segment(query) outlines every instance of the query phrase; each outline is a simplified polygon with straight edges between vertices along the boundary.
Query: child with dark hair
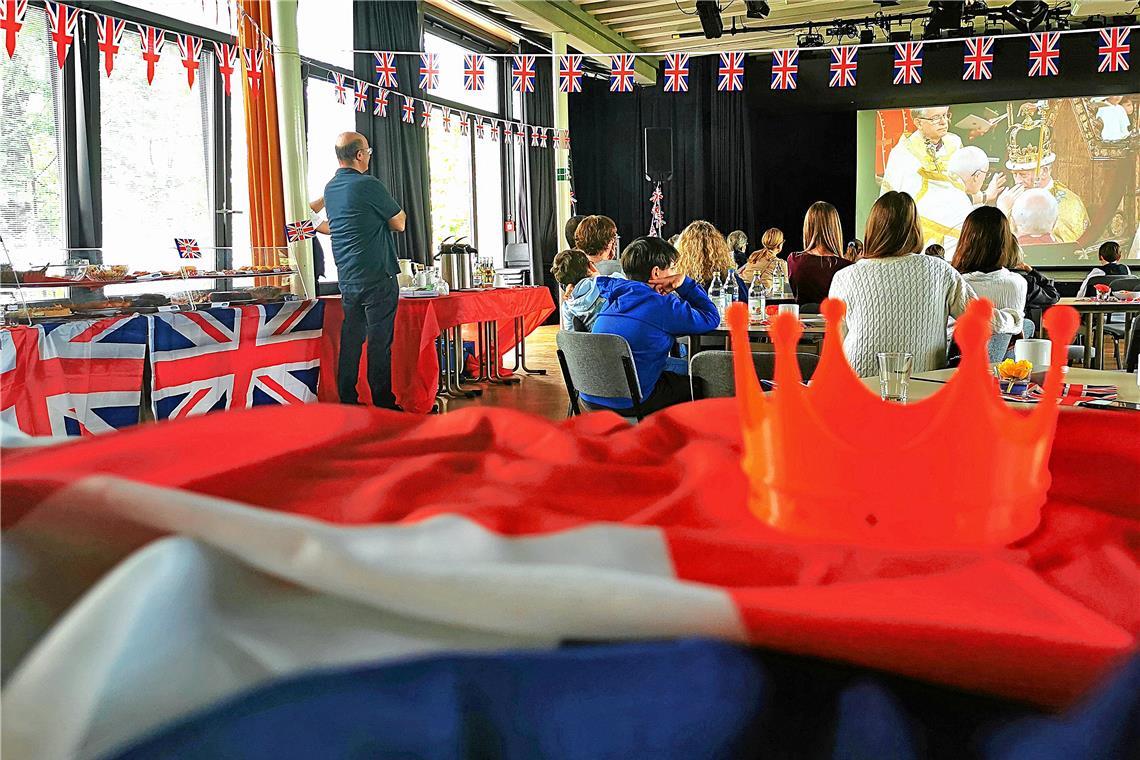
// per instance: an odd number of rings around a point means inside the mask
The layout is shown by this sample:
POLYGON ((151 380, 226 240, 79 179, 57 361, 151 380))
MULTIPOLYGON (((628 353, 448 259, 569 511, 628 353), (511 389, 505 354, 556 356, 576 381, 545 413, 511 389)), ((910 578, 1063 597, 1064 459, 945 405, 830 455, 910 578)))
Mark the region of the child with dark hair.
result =
POLYGON ((1123 277, 1132 275, 1128 266, 1118 263, 1121 256, 1119 243, 1115 241, 1107 241, 1100 246, 1098 253, 1100 263, 1098 267, 1092 269, 1081 284, 1077 294, 1078 299, 1088 296, 1087 292, 1089 282, 1093 277, 1110 276, 1118 276, 1123 277))
MULTIPOLYGON (((594 324, 593 332, 620 335, 630 344, 641 389, 643 411, 649 413, 691 399, 689 376, 666 370, 666 362, 678 336, 703 334, 716 328, 720 322, 719 312, 702 287, 689 278, 672 271, 678 256, 676 249, 660 238, 640 237, 628 245, 620 258, 627 280, 599 276, 596 281, 599 292, 607 302, 594 324)), ((581 398, 588 406, 613 409, 629 409, 632 403, 623 399, 595 397, 583 393, 581 398)))
POLYGON ((568 331, 590 331, 595 320, 605 303, 599 292, 595 279, 597 271, 584 252, 578 249, 568 249, 557 254, 552 264, 551 272, 555 279, 563 288, 563 296, 561 304, 561 328, 568 331))
POLYGON ((925 248, 924 253, 926 255, 945 260, 945 248, 941 245, 936 243, 932 243, 925 248))

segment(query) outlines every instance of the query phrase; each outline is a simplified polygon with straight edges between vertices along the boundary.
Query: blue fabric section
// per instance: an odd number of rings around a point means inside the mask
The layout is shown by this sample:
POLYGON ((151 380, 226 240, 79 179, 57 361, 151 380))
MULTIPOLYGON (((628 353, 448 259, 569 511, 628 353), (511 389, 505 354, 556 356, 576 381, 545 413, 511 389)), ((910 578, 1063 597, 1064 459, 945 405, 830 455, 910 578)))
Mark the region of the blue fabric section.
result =
MULTIPOLYGON (((632 351, 643 401, 651 394, 660 377, 677 336, 702 334, 716 328, 720 321, 719 312, 703 288, 687 277, 673 295, 661 295, 645 283, 608 277, 597 277, 597 290, 607 302, 594 323, 592 332, 618 335, 625 338, 632 351)), ((580 395, 588 403, 615 409, 632 407, 630 400, 580 395)))
POLYGON ((438 758, 934 758, 984 757, 991 760, 1125 758, 1140 756, 1140 655, 1084 702, 1062 715, 1046 715, 1025 706, 860 668, 711 641, 690 640, 614 645, 570 645, 558 650, 444 657, 315 674, 279 681, 224 702, 150 736, 117 757, 126 758, 438 758))
POLYGON ((91 408, 91 412, 111 426, 118 429, 137 424, 139 421, 139 408, 137 404, 133 406, 112 406, 91 408))
POLYGON ((293 326, 293 331, 300 332, 315 330, 319 330, 323 328, 323 323, 325 304, 323 301, 317 301, 305 315, 293 326))
POLYGON ((290 373, 304 384, 309 390, 315 394, 317 389, 317 384, 320 372, 319 366, 313 368, 293 370, 290 373))
POLYGON ((194 347, 193 342, 172 327, 166 320, 159 318, 151 320, 153 325, 152 336, 152 346, 154 351, 162 352, 194 347))
POLYGON ((142 345, 146 344, 148 332, 147 325, 148 320, 142 317, 136 317, 124 321, 113 330, 99 338, 99 342, 104 343, 142 345))
POLYGON ((252 390, 252 399, 251 406, 274 405, 279 405, 280 402, 263 391, 259 388, 255 387, 252 390))
POLYGON ((237 317, 240 312, 239 308, 225 307, 223 308, 212 308, 204 310, 207 313, 214 319, 223 325, 232 332, 235 328, 237 317))

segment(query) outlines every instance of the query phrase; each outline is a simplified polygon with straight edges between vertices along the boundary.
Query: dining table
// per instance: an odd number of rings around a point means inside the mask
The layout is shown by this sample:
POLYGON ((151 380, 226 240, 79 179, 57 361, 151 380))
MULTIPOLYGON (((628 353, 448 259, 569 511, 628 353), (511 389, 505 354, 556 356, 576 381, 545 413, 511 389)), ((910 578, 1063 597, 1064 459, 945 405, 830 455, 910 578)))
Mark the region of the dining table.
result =
MULTIPOLYGON (((1117 400, 1128 404, 1140 404, 1140 386, 1135 373, 1067 367, 1063 382, 1088 386, 1116 386, 1117 400)), ((951 368, 913 374, 908 385, 908 396, 910 400, 920 400, 936 394, 954 375, 958 369, 951 368)), ((877 375, 862 378, 863 383, 869 388, 877 392, 879 388, 879 379, 877 375)), ((1022 406, 1017 402, 1010 401, 1014 405, 1022 406)), ((1033 404, 1028 401, 1024 404, 1033 404)))
POLYGON ((1084 337, 1084 352, 1083 363, 1085 367, 1103 370, 1103 354, 1104 328, 1107 315, 1122 313, 1126 315, 1125 328, 1125 355, 1127 355, 1127 344, 1130 334, 1131 322, 1140 312, 1140 299, 1128 300, 1107 301, 1090 298, 1081 298, 1067 297, 1059 300, 1057 305, 1070 306, 1077 310, 1081 318, 1084 337), (1093 357, 1093 346, 1097 347, 1096 355, 1093 357))

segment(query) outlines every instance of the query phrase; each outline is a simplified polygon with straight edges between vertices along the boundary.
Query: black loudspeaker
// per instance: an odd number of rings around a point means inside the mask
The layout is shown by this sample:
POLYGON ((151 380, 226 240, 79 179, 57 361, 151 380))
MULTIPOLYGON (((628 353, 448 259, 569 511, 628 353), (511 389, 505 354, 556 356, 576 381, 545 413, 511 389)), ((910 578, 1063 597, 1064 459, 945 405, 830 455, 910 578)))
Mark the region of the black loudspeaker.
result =
POLYGON ((647 180, 652 182, 667 181, 671 180, 672 170, 672 137, 670 128, 645 128, 644 133, 645 175, 647 180))

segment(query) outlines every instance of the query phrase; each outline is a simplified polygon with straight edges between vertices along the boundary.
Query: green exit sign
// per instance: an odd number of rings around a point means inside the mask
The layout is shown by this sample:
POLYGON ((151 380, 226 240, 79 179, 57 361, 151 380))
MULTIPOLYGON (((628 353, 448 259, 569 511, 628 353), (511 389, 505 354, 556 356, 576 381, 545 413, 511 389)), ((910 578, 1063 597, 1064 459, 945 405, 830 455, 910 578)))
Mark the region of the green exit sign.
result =
POLYGON ((568 168, 564 167, 557 167, 556 170, 556 181, 570 181, 570 173, 568 168))

